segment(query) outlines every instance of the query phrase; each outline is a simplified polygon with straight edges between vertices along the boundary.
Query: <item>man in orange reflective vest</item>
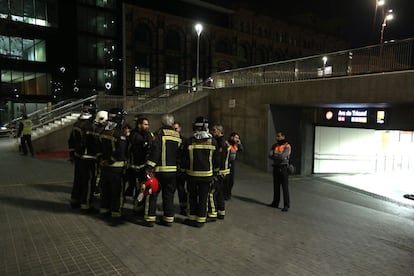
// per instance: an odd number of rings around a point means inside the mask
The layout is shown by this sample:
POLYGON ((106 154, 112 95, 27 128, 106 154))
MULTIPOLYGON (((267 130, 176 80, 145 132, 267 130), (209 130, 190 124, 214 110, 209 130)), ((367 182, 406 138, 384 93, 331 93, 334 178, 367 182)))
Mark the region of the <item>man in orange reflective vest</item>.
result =
POLYGON ((225 200, 230 200, 232 196, 232 190, 234 185, 235 171, 235 162, 237 158, 237 154, 238 152, 242 152, 244 148, 241 142, 240 135, 236 132, 232 132, 229 137, 228 141, 226 141, 226 143, 230 150, 229 163, 230 172, 228 176, 225 180, 224 191, 224 196, 225 200))
POLYGON ((278 208, 280 200, 280 186, 282 187, 283 195, 283 206, 282 211, 287 212, 290 206, 289 192, 288 185, 288 170, 289 160, 291 152, 291 148, 290 144, 286 141, 284 132, 278 132, 276 136, 277 142, 272 146, 268 156, 273 162, 273 175, 274 195, 272 203, 268 205, 269 207, 278 208))

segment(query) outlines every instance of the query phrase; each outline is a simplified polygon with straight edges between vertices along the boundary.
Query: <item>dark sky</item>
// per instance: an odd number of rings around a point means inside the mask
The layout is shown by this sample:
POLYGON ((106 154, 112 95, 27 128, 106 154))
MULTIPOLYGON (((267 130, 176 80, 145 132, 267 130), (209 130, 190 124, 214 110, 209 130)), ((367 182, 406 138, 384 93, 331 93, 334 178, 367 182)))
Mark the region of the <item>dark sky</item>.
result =
MULTIPOLYGON (((319 0, 297 1, 293 0, 289 8, 294 11, 292 4, 300 7, 304 10, 314 11, 320 18, 330 18, 342 20, 343 25, 343 31, 345 35, 352 43, 353 47, 367 46, 373 44, 378 44, 380 40, 381 23, 383 22, 382 11, 378 10, 378 16, 374 25, 375 6, 376 0, 319 0)), ((386 0, 385 10, 392 9, 395 16, 393 20, 388 22, 384 30, 384 40, 414 38, 414 0, 386 0)), ((273 2, 280 2, 278 1, 270 1, 273 2)))
MULTIPOLYGON (((320 19, 331 19, 337 22, 342 22, 342 35, 352 42, 352 47, 361 47, 379 43, 381 26, 383 20, 380 12, 374 27, 374 17, 376 0, 279 0, 238 0, 239 3, 243 1, 252 6, 252 8, 265 13, 279 17, 287 17, 290 15, 298 15, 309 12, 316 14, 320 19)), ((386 0, 386 10, 392 9, 395 17, 393 20, 388 22, 384 32, 384 40, 414 38, 414 0, 386 0)), ((233 1, 227 0, 211 1, 222 4, 232 2, 233 1)))

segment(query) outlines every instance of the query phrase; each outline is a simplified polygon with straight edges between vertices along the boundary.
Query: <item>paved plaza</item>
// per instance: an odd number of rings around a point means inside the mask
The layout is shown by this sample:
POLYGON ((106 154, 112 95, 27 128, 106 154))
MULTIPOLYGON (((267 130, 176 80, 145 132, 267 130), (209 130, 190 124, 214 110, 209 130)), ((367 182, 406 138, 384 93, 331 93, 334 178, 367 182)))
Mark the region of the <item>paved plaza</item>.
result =
MULTIPOLYGON (((388 193, 376 195, 374 191, 363 190, 364 182, 371 185, 372 178, 348 177, 343 182, 336 176, 291 176, 290 183, 291 209, 287 212, 265 206, 272 201, 272 176, 241 163, 237 163, 236 180, 232 199, 226 202, 226 219, 208 223, 200 229, 182 224, 184 217, 177 215, 173 227, 157 225, 153 228, 147 228, 135 223, 130 210, 130 198, 125 206, 126 222, 113 227, 96 215, 83 215, 69 207, 73 166, 65 159, 43 159, 20 156, 13 141, 6 138, 0 140, 0 232, 1 238, 0 275, 265 275, 412 275, 414 266, 414 202, 400 196, 388 197, 388 193)), ((393 185, 391 177, 385 183, 375 180, 379 185, 393 185)))

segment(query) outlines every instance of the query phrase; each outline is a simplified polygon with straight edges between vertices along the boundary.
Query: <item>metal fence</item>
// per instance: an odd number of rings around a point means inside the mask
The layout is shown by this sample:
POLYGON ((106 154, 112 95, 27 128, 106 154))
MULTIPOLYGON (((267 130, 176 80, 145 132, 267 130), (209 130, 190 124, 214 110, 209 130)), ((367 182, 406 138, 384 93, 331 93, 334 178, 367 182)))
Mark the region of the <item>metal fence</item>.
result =
MULTIPOLYGON (((86 98, 77 100, 73 100, 63 101, 49 107, 45 107, 27 115, 32 121, 33 125, 32 129, 35 130, 57 120, 62 120, 66 116, 72 113, 80 113, 82 104, 87 101, 96 101, 97 96, 95 95, 86 98)), ((5 127, 12 128, 17 128, 17 126, 22 117, 18 117, 8 123, 5 127)))
POLYGON ((210 87, 215 88, 236 87, 251 86, 284 82, 289 82, 315 79, 358 75, 414 69, 414 59, 413 55, 414 47, 414 38, 398 41, 388 42, 383 44, 343 51, 284 61, 224 71, 213 74, 210 80, 210 87))

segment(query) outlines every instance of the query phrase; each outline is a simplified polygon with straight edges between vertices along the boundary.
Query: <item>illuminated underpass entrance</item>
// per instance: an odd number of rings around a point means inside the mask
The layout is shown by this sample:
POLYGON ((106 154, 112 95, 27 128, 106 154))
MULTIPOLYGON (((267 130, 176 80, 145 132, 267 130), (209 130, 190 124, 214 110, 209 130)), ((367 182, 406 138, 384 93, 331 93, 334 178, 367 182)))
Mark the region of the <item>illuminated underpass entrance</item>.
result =
POLYGON ((371 173, 394 172, 414 172, 414 131, 388 130, 380 130, 356 128, 316 126, 315 130, 314 159, 314 173, 371 173))

